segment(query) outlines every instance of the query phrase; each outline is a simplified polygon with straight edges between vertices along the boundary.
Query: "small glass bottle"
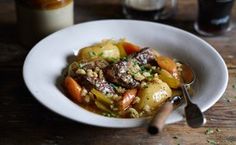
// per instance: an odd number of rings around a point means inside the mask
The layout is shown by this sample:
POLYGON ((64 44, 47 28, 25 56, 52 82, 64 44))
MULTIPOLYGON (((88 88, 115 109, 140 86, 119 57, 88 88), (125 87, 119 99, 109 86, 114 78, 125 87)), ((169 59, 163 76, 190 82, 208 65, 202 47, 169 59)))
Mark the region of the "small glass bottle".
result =
POLYGON ((73 0, 16 0, 17 19, 19 39, 21 43, 27 46, 31 46, 33 45, 46 36, 54 32, 66 27, 70 26, 74 24, 74 23, 73 0))

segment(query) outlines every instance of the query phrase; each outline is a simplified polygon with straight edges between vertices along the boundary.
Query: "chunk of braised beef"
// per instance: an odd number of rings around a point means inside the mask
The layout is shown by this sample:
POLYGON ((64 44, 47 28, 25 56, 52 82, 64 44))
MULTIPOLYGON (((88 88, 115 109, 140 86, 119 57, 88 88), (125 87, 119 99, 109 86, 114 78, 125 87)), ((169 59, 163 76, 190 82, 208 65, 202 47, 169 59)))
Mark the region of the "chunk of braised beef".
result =
POLYGON ((83 75, 79 75, 77 78, 79 82, 79 84, 81 84, 83 86, 89 91, 94 88, 106 94, 115 94, 115 92, 113 88, 105 79, 101 79, 93 77, 88 77, 87 75, 81 76, 83 75))
MULTIPOLYGON (((94 88, 106 94, 108 93, 110 94, 114 94, 115 92, 112 86, 106 81, 104 77, 103 78, 88 76, 90 75, 83 75, 77 74, 77 79, 79 83, 80 84, 86 88, 89 91, 94 88)), ((109 63, 106 61, 102 59, 97 59, 92 61, 86 62, 80 62, 80 68, 85 70, 86 72, 90 69, 94 71, 96 67, 100 68, 101 69, 107 67, 109 63)))
POLYGON ((133 55, 135 56, 131 57, 135 59, 139 62, 139 64, 143 65, 154 61, 155 59, 154 51, 150 48, 143 48, 141 51, 133 55))
POLYGON ((104 69, 104 75, 107 80, 111 82, 123 86, 121 87, 130 88, 135 88, 139 86, 140 85, 140 81, 136 81, 138 80, 134 79, 134 75, 128 72, 132 72, 132 68, 133 69, 135 68, 131 65, 129 64, 134 64, 137 62, 138 65, 144 65, 150 62, 150 63, 154 61, 155 61, 154 54, 151 48, 144 48, 139 52, 131 55, 126 58, 128 59, 123 60, 108 66, 104 69))
POLYGON ((129 69, 127 61, 121 61, 105 68, 104 71, 104 75, 107 80, 111 82, 123 86, 121 87, 130 88, 134 88, 138 86, 139 84, 139 82, 134 79, 133 79, 132 75, 128 74, 128 69, 129 69))

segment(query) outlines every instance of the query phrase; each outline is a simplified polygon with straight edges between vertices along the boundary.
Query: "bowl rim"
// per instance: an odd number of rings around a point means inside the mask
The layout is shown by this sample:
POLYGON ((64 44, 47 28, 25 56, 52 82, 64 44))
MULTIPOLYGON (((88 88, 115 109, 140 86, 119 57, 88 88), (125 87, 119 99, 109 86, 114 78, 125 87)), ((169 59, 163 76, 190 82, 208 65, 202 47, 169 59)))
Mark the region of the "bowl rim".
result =
MULTIPOLYGON (((68 118, 77 122, 81 122, 81 123, 102 127, 122 128, 139 127, 143 123, 149 118, 116 118, 117 120, 124 121, 130 120, 135 122, 139 122, 140 125, 121 125, 105 124, 107 125, 96 123, 86 122, 79 120, 52 108, 51 107, 46 105, 37 95, 34 91, 31 91, 31 87, 27 79, 27 67, 29 64, 29 62, 31 54, 35 52, 39 47, 42 42, 61 33, 70 29, 73 29, 74 27, 78 27, 82 25, 101 23, 130 23, 141 23, 151 25, 156 25, 167 28, 171 31, 175 31, 179 33, 182 33, 189 36, 190 37, 192 37, 205 45, 219 58, 221 63, 223 64, 225 74, 225 80, 221 88, 222 89, 217 92, 219 92, 217 96, 216 95, 214 101, 208 102, 208 104, 204 106, 203 106, 201 110, 205 112, 208 109, 212 106, 221 98, 225 91, 227 87, 228 83, 228 70, 226 65, 223 59, 220 54, 216 51, 216 49, 204 40, 193 34, 184 30, 171 26, 154 22, 144 21, 138 20, 134 20, 118 19, 120 20, 112 19, 109 19, 105 20, 99 20, 80 23, 63 29, 53 33, 40 41, 33 47, 27 55, 24 61, 23 68, 22 72, 24 81, 26 86, 34 98, 37 100, 44 106, 50 110, 64 117, 68 118)), ((175 122, 169 122, 172 123, 177 122, 182 120, 183 118, 179 119, 174 121, 175 122)), ((103 115, 98 115, 101 116, 103 115)))

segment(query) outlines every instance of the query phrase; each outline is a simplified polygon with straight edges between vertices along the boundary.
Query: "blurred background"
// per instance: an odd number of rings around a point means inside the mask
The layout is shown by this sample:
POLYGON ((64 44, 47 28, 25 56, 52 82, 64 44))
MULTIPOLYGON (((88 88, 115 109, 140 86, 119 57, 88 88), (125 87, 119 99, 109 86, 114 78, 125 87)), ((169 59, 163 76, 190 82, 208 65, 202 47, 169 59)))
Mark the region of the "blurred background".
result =
MULTIPOLYGON (((98 0, 94 1, 84 0, 74 0, 74 23, 76 24, 80 23, 94 20, 109 19, 124 19, 126 18, 122 11, 122 7, 121 0, 98 0)), ((193 27, 194 23, 197 19, 198 5, 198 0, 178 0, 176 5, 177 9, 174 16, 169 18, 166 20, 160 20, 156 22, 167 24, 171 25, 196 34, 193 27)), ((5 37, 0 37, 0 41, 4 42, 5 41, 10 41, 15 42, 17 41, 16 32, 16 25, 17 21, 14 0, 0 0, 0 8, 1 6, 0 13, 1 18, 0 21, 0 35, 5 37), (7 39, 10 37, 12 39, 7 39)), ((236 16, 232 15, 232 21, 235 22, 236 16)), ((235 6, 232 10, 234 15, 235 14, 236 8, 235 6)))

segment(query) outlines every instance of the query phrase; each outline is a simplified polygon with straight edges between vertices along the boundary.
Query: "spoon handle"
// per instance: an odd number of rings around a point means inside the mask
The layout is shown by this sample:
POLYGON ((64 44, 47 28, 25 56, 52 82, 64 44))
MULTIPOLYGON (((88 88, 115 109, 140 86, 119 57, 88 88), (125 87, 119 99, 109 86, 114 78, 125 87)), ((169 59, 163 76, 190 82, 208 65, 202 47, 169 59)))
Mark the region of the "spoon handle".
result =
POLYGON ((184 97, 186 101, 187 105, 190 104, 192 104, 192 101, 190 100, 190 96, 188 92, 185 84, 184 83, 181 87, 183 94, 184 97))
POLYGON ((153 118, 148 127, 148 131, 151 135, 155 135, 162 131, 163 128, 165 124, 165 122, 168 116, 170 115, 174 108, 172 103, 168 101, 164 104, 162 106, 158 111, 157 113, 153 118))

